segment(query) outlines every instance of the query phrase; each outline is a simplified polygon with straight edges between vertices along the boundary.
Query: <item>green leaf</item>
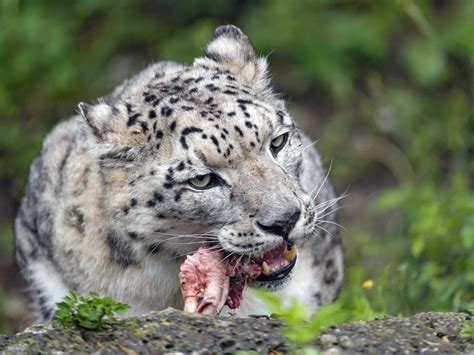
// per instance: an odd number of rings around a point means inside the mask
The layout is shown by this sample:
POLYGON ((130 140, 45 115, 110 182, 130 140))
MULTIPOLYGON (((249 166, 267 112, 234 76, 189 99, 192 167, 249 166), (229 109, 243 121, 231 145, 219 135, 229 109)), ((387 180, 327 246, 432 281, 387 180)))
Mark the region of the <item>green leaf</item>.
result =
POLYGON ((464 337, 474 337, 474 325, 472 322, 466 321, 465 322, 461 331, 460 335, 464 337))

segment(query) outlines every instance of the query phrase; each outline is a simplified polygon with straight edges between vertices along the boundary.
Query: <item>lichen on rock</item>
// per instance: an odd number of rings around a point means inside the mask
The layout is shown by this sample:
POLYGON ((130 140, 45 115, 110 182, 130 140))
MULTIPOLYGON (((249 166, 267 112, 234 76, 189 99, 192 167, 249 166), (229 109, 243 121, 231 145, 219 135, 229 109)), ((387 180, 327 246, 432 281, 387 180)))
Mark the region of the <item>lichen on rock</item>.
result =
MULTIPOLYGON (((73 352, 107 352, 131 354, 139 353, 184 352, 210 352, 217 353, 242 351, 255 351, 259 353, 286 352, 292 347, 286 341, 282 332, 283 324, 280 320, 261 318, 212 317, 185 313, 171 308, 161 312, 153 312, 143 316, 122 319, 100 331, 62 328, 54 329, 49 326, 38 325, 29 328, 23 332, 12 336, 0 336, 0 352, 50 352, 54 351, 73 352)), ((435 352, 448 353, 474 353, 474 338, 459 336, 465 322, 474 322, 473 318, 464 313, 442 313, 428 312, 405 318, 388 317, 371 321, 363 321, 331 327, 316 338, 314 344, 323 354, 352 353, 431 353, 435 352)))

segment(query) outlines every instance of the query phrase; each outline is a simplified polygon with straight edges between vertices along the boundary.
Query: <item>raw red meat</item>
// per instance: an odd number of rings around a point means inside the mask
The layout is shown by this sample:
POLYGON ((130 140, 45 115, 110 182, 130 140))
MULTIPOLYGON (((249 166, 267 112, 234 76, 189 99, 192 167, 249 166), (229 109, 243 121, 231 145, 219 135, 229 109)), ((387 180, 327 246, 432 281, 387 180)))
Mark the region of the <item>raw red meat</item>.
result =
POLYGON ((184 312, 197 312, 212 315, 217 315, 225 304, 232 309, 238 308, 242 300, 243 291, 247 282, 257 279, 262 274, 267 275, 286 265, 295 258, 296 252, 295 246, 288 252, 286 243, 282 243, 280 246, 268 252, 261 257, 254 258, 224 255, 220 252, 209 247, 201 247, 192 255, 188 256, 181 266, 179 275, 184 302, 184 312))

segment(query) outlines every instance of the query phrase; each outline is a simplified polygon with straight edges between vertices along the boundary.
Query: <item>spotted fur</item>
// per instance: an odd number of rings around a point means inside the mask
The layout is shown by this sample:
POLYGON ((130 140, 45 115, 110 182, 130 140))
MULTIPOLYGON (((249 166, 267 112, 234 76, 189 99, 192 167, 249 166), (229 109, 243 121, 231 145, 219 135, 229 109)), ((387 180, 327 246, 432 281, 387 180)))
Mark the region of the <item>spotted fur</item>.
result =
MULTIPOLYGON (((77 115, 58 125, 46 139, 41 152, 32 165, 26 192, 15 223, 17 261, 30 286, 39 321, 48 321, 58 300, 71 290, 83 295, 92 290, 132 305, 132 313, 182 306, 178 278, 179 266, 186 254, 195 251, 206 239, 233 253, 253 255, 272 249, 285 238, 294 241, 299 247, 297 263, 290 279, 281 284, 272 284, 270 288, 288 300, 295 296, 313 309, 336 298, 343 276, 342 253, 335 221, 335 203, 328 203, 334 196, 316 152, 306 137, 301 133, 280 99, 275 96, 269 83, 266 59, 257 58, 246 36, 235 26, 218 27, 203 56, 189 66, 173 62, 159 62, 150 66, 115 89, 113 93, 94 104, 79 103, 77 115), (216 174, 215 187, 198 191, 189 184, 191 178, 210 173, 216 174), (285 132, 289 135, 286 145, 276 155, 270 150, 270 141, 285 132)), ((265 309, 248 289, 238 314, 263 313, 265 309)))

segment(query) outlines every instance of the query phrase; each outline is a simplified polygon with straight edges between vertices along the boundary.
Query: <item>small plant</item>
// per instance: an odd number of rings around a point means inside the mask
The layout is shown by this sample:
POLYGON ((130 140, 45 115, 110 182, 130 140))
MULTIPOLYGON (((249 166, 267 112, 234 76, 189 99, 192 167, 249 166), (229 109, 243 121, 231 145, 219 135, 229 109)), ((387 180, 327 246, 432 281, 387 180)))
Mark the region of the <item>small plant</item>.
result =
POLYGON ((63 298, 57 305, 57 309, 54 315, 53 326, 79 327, 91 330, 103 329, 107 320, 116 321, 115 314, 122 314, 130 308, 130 306, 119 302, 110 297, 104 298, 99 297, 98 293, 94 292, 90 292, 88 296, 79 296, 72 292, 63 298))
MULTIPOLYGON (((355 290, 349 295, 343 295, 334 303, 320 307, 313 316, 307 317, 310 313, 306 307, 296 300, 293 300, 290 305, 285 305, 283 301, 275 294, 259 290, 255 290, 256 294, 263 299, 272 313, 272 317, 282 319, 285 323, 284 334, 290 343, 295 345, 294 352, 300 354, 311 354, 317 350, 309 345, 323 330, 330 326, 348 322, 373 319, 383 314, 374 311, 367 299, 362 293, 355 290)), ((370 289, 373 285, 373 281, 369 280, 363 283, 363 288, 370 289)))
MULTIPOLYGON (((466 320, 460 333, 461 336, 466 337, 474 337, 474 324, 470 321, 466 320)), ((467 312, 473 316, 474 316, 474 308, 470 308, 467 312)))

